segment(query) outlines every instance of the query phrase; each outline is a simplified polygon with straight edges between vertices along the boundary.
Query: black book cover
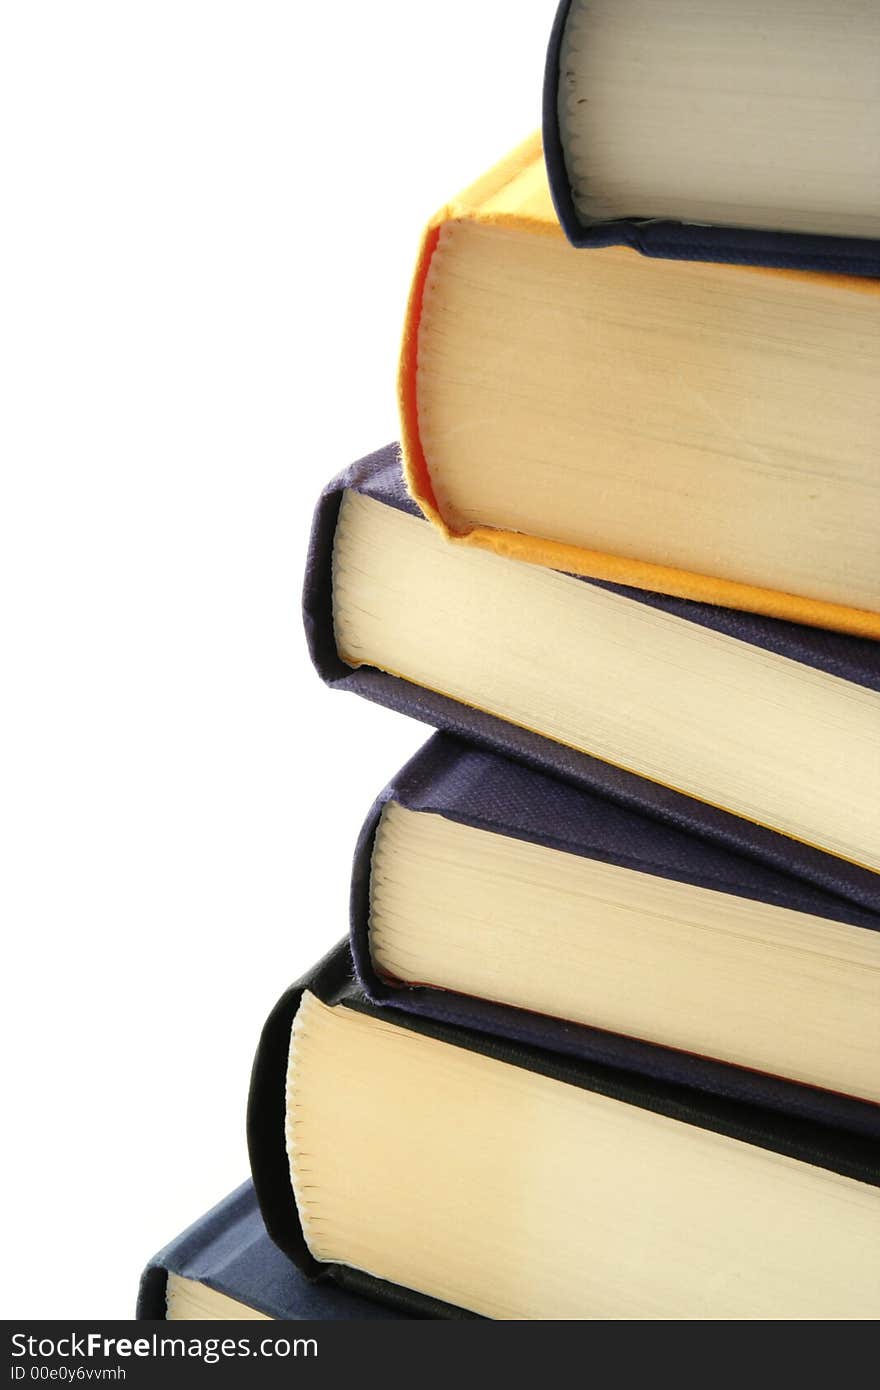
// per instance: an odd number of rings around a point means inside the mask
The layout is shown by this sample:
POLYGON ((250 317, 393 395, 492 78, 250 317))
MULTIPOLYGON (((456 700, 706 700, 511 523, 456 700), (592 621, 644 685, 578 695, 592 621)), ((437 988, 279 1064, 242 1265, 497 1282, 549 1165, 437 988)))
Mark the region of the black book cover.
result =
POLYGON ((333 1278, 347 1291, 383 1301, 389 1306, 422 1317, 470 1317, 474 1315, 344 1265, 317 1263, 306 1245, 292 1189, 285 1137, 285 1094, 291 1029, 304 992, 308 990, 325 1004, 341 1004, 445 1042, 653 1112, 699 1128, 711 1130, 875 1186, 880 1186, 880 1149, 874 1140, 841 1133, 802 1118, 774 1114, 764 1109, 616 1068, 400 1011, 391 1014, 370 1002, 356 983, 348 943, 342 943, 281 998, 264 1027, 254 1063, 248 1109, 248 1142, 253 1180, 268 1235, 308 1278, 333 1278))

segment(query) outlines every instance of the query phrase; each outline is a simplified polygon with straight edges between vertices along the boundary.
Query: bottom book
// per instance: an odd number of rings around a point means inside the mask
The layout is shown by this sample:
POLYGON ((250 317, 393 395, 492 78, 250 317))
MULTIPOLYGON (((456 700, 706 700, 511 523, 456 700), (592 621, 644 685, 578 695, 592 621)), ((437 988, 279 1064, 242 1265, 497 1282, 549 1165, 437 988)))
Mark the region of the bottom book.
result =
POLYGON ((341 1320, 406 1317, 406 1313, 348 1292, 332 1284, 309 1281, 271 1242, 265 1230, 252 1184, 246 1182, 158 1253, 148 1264, 141 1279, 136 1316, 140 1319, 196 1320, 341 1320))
POLYGON ((271 1238, 311 1277, 332 1278, 351 1292, 396 1302, 423 1316, 481 1316, 499 1319, 695 1319, 850 1320, 880 1317, 880 1153, 874 1140, 648 1077, 374 1005, 352 979, 352 957, 344 944, 284 997, 266 1024, 255 1064, 249 1110, 249 1143, 255 1188, 271 1238))

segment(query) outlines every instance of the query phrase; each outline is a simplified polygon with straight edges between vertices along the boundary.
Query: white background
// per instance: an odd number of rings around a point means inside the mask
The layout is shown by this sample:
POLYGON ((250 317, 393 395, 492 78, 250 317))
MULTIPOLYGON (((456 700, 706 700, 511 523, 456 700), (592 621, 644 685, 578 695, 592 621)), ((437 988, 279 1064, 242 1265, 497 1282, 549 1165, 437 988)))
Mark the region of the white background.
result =
POLYGON ((539 123, 541 66, 556 0, 443 0, 442 4, 243 0, 7 0, 0 11, 0 369, 0 498, 3 1010, 3 1214, 0 1315, 11 1317, 130 1317, 144 1260, 241 1180, 246 1171, 243 1119, 251 1056, 265 1015, 286 986, 345 932, 348 866, 356 832, 375 793, 427 734, 420 726, 322 687, 309 665, 299 623, 299 589, 312 504, 325 479, 396 434, 394 372, 403 306, 421 225, 431 212, 539 123))

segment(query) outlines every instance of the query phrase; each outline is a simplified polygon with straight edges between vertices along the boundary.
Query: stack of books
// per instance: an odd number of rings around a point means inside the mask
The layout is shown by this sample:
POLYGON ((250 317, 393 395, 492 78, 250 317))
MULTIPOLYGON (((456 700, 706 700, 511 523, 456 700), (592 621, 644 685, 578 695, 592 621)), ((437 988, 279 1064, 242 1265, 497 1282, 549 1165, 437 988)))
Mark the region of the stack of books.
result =
POLYGON ((420 719, 438 731, 375 801, 354 852, 349 936, 276 1005, 258 1045, 247 1118, 253 1180, 154 1260, 143 1279, 142 1316, 479 1316, 497 1319, 866 1319, 880 1316, 880 550, 880 96, 875 81, 880 9, 856 0, 823 11, 777 3, 760 24, 734 0, 565 0, 556 19, 547 65, 544 127, 428 224, 412 283, 399 373, 402 442, 365 457, 325 488, 315 516, 303 597, 312 660, 325 682, 420 719))

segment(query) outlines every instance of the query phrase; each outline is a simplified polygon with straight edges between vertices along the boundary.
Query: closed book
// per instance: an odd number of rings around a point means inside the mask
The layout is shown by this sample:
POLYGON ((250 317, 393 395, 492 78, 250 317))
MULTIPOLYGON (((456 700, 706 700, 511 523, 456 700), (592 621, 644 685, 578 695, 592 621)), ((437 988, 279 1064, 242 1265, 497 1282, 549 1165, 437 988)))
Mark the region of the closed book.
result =
POLYGON ((539 139, 526 142, 438 212, 425 229, 409 298, 399 374, 401 436, 410 490, 428 516, 458 545, 481 548, 573 573, 874 638, 880 637, 880 511, 876 504, 876 462, 880 440, 878 279, 645 257, 623 245, 580 253, 563 237, 551 201, 539 139))
POLYGON ((807 6, 791 0, 756 7, 729 0, 561 0, 553 28, 545 71, 544 134, 551 185, 562 226, 575 246, 627 245, 653 256, 880 275, 880 92, 876 79, 880 15, 871 0, 840 0, 832 6, 807 6))
POLYGON ((880 1312, 880 1177, 877 1142, 630 1072, 371 1004, 352 980, 352 959, 345 944, 282 998, 265 1026, 254 1065, 248 1113, 248 1140, 255 1186, 270 1236, 309 1278, 330 1274, 342 1287, 430 1316, 474 1315, 502 1319, 874 1319, 880 1312))
POLYGON ((351 896, 351 942, 358 979, 372 1002, 768 1107, 880 1139, 880 918, 814 886, 517 763, 443 735, 435 735, 380 793, 365 822, 355 852, 351 896))
POLYGON ((351 1295, 333 1283, 310 1280, 284 1256, 267 1235, 252 1183, 247 1181, 153 1257, 142 1274, 136 1315, 139 1319, 174 1320, 226 1319, 331 1320, 393 1317, 387 1305, 351 1295))
POLYGON ((312 658, 323 680, 597 792, 632 809, 798 877, 870 911, 880 910, 880 848, 876 810, 880 800, 880 649, 875 642, 581 578, 447 543, 420 515, 404 486, 395 445, 353 464, 328 486, 317 505, 304 587, 304 620, 312 658))

